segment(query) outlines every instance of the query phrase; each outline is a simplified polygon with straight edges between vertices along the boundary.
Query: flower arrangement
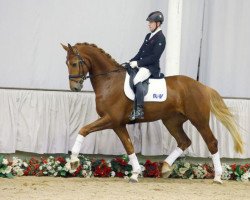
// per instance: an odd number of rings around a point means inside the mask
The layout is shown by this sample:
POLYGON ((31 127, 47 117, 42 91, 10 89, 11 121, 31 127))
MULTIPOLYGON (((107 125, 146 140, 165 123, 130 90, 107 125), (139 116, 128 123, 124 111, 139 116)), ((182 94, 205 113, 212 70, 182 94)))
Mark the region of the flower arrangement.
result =
POLYGON ((146 177, 155 177, 157 178, 161 176, 161 171, 160 166, 162 165, 157 162, 151 162, 150 160, 146 160, 145 165, 144 163, 145 170, 143 172, 143 176, 146 177))
POLYGON ((200 172, 200 167, 199 169, 197 164, 197 166, 192 166, 190 163, 186 162, 178 161, 174 163, 172 167, 173 170, 170 176, 172 178, 181 178, 185 179, 197 177, 203 178, 198 175, 199 174, 203 172, 200 172), (193 175, 196 174, 195 176, 193 175))
POLYGON ((12 167, 9 165, 9 161, 2 156, 0 156, 0 177, 5 177, 9 178, 13 177, 13 176, 11 172, 12 171, 12 167))
MULTIPOLYGON (((78 168, 74 170, 71 169, 69 157, 64 157, 60 156, 56 157, 50 156, 46 158, 44 157, 38 158, 32 158, 28 160, 22 160, 14 156, 10 161, 3 156, 0 156, 0 177, 9 178, 16 176, 44 176, 67 177, 82 177, 86 178, 93 177, 120 177, 127 178, 131 176, 132 172, 132 167, 129 163, 129 160, 127 155, 118 156, 109 161, 102 159, 90 159, 81 155, 79 156, 80 164, 78 168)), ((172 172, 169 178, 196 179, 208 179, 214 177, 214 172, 212 164, 194 164, 187 162, 183 159, 180 159, 175 162, 172 167, 172 172)), ((239 165, 235 164, 230 165, 226 164, 222 165, 223 170, 222 179, 225 180, 250 181, 250 164, 239 165)), ((162 163, 146 160, 145 164, 141 164, 142 173, 141 177, 152 177, 157 178, 161 177, 161 169, 162 163)))
POLYGON ((132 166, 128 164, 129 160, 128 156, 126 155, 124 155, 120 157, 117 157, 111 160, 111 167, 112 171, 111 173, 111 177, 122 177, 126 178, 130 176, 131 176, 132 168, 132 166))
POLYGON ((95 177, 109 177, 110 175, 111 170, 111 166, 110 163, 108 163, 103 159, 99 160, 93 160, 92 165, 92 170, 94 174, 95 177))
POLYGON ((229 165, 224 164, 223 167, 223 172, 224 172, 222 176, 223 176, 222 178, 226 180, 234 180, 241 181, 239 180, 246 182, 244 181, 249 181, 250 177, 250 164, 239 165, 235 164, 229 165))

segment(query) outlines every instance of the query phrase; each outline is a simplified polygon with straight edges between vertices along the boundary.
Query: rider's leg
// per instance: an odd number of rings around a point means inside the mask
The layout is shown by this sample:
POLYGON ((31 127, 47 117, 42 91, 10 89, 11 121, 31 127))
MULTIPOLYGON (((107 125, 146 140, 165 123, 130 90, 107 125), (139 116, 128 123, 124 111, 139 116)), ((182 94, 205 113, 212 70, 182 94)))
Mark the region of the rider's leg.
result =
POLYGON ((136 101, 136 105, 135 118, 143 118, 144 116, 143 106, 144 104, 144 91, 143 87, 142 82, 140 82, 135 85, 136 89, 135 90, 136 92, 135 97, 136 101))
POLYGON ((151 75, 150 71, 146 68, 144 67, 140 67, 139 70, 136 75, 133 81, 134 82, 134 86, 135 85, 140 82, 142 82, 150 77, 151 75))
POLYGON ((131 115, 132 117, 129 119, 133 120, 137 118, 143 118, 144 114, 143 108, 144 100, 144 93, 143 89, 142 82, 150 77, 151 73, 150 72, 147 68, 141 67, 135 77, 133 81, 136 88, 135 91, 135 100, 136 102, 135 107, 136 107, 135 111, 133 111, 131 115))

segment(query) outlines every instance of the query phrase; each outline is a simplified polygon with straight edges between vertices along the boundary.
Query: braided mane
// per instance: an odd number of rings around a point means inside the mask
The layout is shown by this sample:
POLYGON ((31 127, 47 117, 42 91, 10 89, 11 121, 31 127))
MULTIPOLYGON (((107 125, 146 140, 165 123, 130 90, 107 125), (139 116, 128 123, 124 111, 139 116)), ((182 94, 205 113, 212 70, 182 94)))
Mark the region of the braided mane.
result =
POLYGON ((75 45, 84 46, 90 46, 95 48, 101 52, 103 54, 109 58, 116 66, 120 66, 120 64, 114 59, 113 59, 111 55, 107 53, 101 48, 100 49, 97 45, 88 43, 86 42, 82 43, 78 43, 75 45))

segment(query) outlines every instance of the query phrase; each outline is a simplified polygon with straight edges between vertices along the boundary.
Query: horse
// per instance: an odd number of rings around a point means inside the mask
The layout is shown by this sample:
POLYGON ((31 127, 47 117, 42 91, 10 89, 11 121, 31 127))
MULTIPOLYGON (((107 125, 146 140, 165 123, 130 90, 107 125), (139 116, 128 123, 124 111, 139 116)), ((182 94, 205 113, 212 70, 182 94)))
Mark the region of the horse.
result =
POLYGON ((140 166, 134 151, 134 148, 126 128, 126 124, 145 122, 149 122, 161 120, 170 133, 175 139, 178 145, 174 151, 164 160, 161 170, 163 177, 167 177, 171 174, 173 162, 191 145, 191 141, 183 130, 183 123, 189 120, 192 124, 198 130, 205 142, 211 154, 215 171, 214 182, 218 183, 222 183, 221 179, 222 171, 218 149, 218 142, 211 130, 209 125, 210 113, 213 113, 220 122, 227 128, 233 139, 234 143, 234 149, 236 152, 243 153, 243 142, 236 123, 232 114, 217 91, 193 79, 186 76, 180 75, 164 77, 167 89, 167 99, 162 102, 145 102, 144 107, 144 119, 138 119, 134 122, 129 121, 129 115, 133 108, 133 101, 126 96, 123 90, 126 72, 123 66, 118 63, 107 53, 102 49, 93 44, 85 43, 78 43, 73 46, 60 44, 67 51, 66 64, 68 68, 70 90, 77 92, 81 91, 85 79, 89 78, 93 87, 96 99, 96 110, 100 118, 93 122, 81 128, 77 137, 74 147, 72 148, 71 163, 73 168, 75 162, 79 161, 77 157, 79 153, 81 145, 85 137, 92 132, 108 129, 113 129, 121 141, 130 159, 129 163, 132 165, 133 172, 130 178, 130 182, 138 182, 138 175, 140 172, 140 166), (75 147, 75 154, 73 157, 73 150, 75 147))

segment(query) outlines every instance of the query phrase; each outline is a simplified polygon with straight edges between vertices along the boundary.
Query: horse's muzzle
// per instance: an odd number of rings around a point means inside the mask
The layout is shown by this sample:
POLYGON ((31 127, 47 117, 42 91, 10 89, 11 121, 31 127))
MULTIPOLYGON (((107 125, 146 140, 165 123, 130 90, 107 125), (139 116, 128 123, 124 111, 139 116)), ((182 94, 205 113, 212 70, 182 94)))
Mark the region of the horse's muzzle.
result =
POLYGON ((80 92, 83 87, 83 84, 82 84, 78 82, 79 83, 77 83, 70 85, 70 87, 71 91, 76 92, 80 92))

